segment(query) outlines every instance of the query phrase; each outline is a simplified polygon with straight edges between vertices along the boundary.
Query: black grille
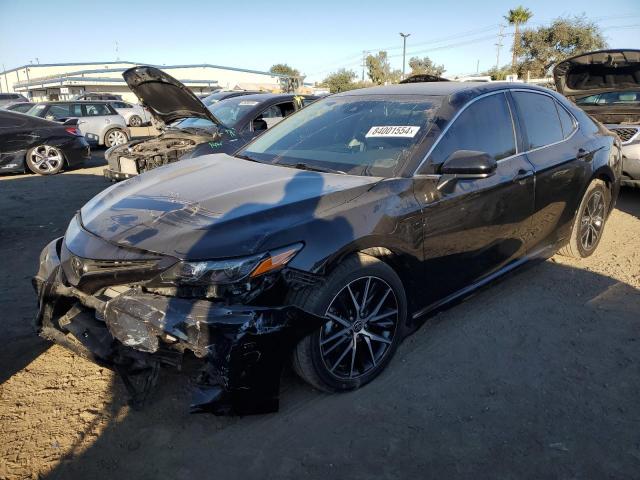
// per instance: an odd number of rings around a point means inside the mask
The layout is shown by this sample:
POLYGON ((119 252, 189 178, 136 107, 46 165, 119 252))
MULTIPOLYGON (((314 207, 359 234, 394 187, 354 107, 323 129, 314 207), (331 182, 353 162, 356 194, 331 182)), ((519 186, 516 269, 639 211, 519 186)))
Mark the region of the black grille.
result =
POLYGON ((628 128, 613 128, 612 131, 618 135, 622 142, 626 142, 630 140, 637 134, 638 130, 638 128, 626 127, 628 128))

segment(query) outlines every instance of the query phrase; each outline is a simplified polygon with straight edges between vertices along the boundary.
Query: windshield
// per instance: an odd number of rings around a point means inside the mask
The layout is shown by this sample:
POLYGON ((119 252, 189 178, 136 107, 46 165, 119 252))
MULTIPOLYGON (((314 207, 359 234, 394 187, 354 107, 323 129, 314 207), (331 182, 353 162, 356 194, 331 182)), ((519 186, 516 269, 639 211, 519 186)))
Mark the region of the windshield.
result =
POLYGON ((239 121, 251 110, 255 108, 261 103, 260 101, 242 96, 238 96, 236 97, 228 98, 215 103, 207 107, 213 114, 217 118, 224 124, 229 127, 236 128, 239 121))
POLYGON ((338 171, 350 174, 393 177, 409 158, 414 148, 430 127, 436 111, 441 106, 441 97, 408 95, 347 96, 331 97, 313 103, 266 132, 238 154, 243 157, 270 163, 338 171))
POLYGON ((599 94, 591 95, 577 99, 576 102, 579 105, 608 105, 617 104, 636 105, 640 105, 640 91, 623 91, 619 92, 610 92, 599 94))

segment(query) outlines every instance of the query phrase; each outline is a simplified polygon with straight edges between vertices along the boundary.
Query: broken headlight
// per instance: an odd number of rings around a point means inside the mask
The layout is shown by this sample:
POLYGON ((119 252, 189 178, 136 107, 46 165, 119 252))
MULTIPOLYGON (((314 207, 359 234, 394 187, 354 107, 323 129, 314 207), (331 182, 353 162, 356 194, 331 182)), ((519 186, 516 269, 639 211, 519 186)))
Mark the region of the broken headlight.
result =
POLYGON ((299 243, 261 254, 238 258, 218 260, 189 262, 183 261, 179 262, 169 269, 161 274, 162 281, 176 285, 221 285, 234 283, 249 278, 254 278, 266 273, 274 271, 285 266, 298 252, 304 244, 299 243))

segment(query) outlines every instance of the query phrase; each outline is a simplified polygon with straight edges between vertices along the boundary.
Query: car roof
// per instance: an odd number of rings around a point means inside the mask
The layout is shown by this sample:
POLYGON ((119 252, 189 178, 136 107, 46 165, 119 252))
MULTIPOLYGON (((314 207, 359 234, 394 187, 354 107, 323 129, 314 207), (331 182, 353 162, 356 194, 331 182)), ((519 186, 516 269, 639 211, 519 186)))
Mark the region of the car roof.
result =
POLYGON ((334 96, 369 95, 414 95, 437 96, 446 96, 455 94, 461 92, 473 96, 474 93, 478 95, 498 90, 511 89, 528 89, 548 92, 551 90, 524 83, 498 81, 494 82, 462 82, 450 81, 448 82, 431 82, 399 84, 372 87, 354 90, 335 94, 334 96))
POLYGON ((119 100, 68 100, 66 101, 48 101, 36 102, 33 104, 43 104, 47 105, 64 104, 87 103, 98 104, 109 104, 114 101, 121 101, 119 100))
POLYGON ((250 100, 262 102, 274 99, 281 99, 285 100, 287 99, 291 99, 296 96, 293 94, 288 94, 266 93, 255 93, 257 94, 242 95, 242 101, 252 101, 250 100))

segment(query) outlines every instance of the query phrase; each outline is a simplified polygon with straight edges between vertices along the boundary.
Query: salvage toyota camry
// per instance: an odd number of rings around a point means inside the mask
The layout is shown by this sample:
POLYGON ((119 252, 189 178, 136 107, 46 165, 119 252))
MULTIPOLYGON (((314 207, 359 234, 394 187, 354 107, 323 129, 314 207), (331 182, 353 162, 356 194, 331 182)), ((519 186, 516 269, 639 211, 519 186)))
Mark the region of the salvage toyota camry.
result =
POLYGON ((323 99, 289 117, 234 155, 214 154, 167 165, 107 189, 88 202, 72 220, 63 238, 55 239, 43 250, 34 283, 39 297, 38 327, 42 335, 120 372, 135 401, 146 399, 162 365, 178 367, 186 357, 195 357, 201 368, 196 378, 192 409, 235 414, 267 412, 278 409, 279 378, 288 360, 300 376, 319 389, 334 392, 355 389, 375 378, 389 363, 401 340, 417 328, 426 315, 530 260, 548 257, 561 248, 565 254, 584 258, 594 253, 619 190, 621 169, 620 140, 563 97, 545 89, 520 84, 439 82, 378 87, 348 92, 323 99))

